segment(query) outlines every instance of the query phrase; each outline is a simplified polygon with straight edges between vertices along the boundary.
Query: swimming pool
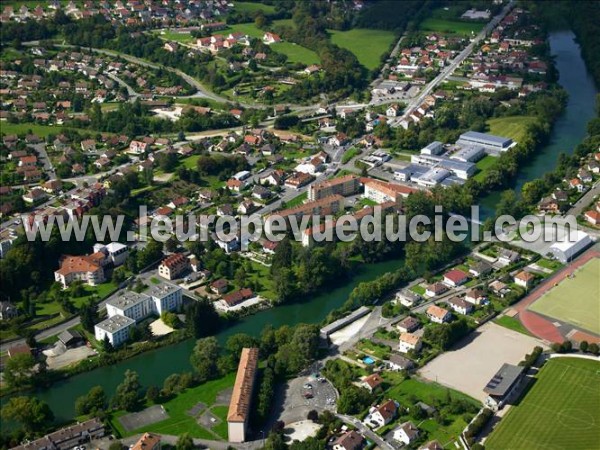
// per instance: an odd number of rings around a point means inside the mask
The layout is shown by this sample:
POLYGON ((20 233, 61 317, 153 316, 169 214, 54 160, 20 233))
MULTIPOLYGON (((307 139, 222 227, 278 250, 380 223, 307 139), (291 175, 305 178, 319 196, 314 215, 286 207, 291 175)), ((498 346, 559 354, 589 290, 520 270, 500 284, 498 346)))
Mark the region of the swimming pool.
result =
POLYGON ((364 358, 363 361, 365 364, 370 365, 374 364, 376 362, 370 357, 368 356, 364 358))

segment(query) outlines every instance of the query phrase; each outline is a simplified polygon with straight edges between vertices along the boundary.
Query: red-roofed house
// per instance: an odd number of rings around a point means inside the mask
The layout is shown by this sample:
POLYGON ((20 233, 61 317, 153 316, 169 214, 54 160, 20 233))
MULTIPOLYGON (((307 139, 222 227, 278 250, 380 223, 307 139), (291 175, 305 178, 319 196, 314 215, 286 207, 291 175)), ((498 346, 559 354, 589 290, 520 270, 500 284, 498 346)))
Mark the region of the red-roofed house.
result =
POLYGON ((468 281, 468 274, 459 269, 453 269, 448 272, 444 274, 444 280, 443 278, 444 283, 452 287, 456 287, 461 285, 468 281))

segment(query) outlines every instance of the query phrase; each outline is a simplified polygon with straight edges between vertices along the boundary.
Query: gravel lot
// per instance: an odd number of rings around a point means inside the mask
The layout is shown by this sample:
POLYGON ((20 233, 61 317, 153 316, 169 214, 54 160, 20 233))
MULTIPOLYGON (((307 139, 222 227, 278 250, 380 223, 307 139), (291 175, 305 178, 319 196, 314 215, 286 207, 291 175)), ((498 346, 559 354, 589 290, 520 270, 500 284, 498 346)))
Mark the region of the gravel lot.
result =
POLYGON ((536 346, 546 347, 542 342, 537 339, 515 331, 510 330, 494 323, 488 322, 473 333, 452 350, 447 352, 436 358, 419 371, 420 375, 427 379, 455 389, 471 396, 476 399, 483 401, 486 396, 482 390, 503 363, 517 364, 536 346))

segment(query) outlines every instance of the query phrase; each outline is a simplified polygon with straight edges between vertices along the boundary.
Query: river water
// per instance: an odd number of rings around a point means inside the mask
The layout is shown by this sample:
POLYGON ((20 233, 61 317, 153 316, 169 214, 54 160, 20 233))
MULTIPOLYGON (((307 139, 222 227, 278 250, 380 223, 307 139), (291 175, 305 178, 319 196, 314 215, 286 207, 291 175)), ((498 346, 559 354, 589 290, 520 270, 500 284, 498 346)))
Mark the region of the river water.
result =
MULTIPOLYGON (((550 34, 549 41, 559 74, 559 83, 569 93, 568 103, 563 113, 555 123, 547 145, 531 157, 519 170, 518 175, 508 188, 513 189, 519 194, 524 184, 529 181, 542 177, 545 173, 553 170, 561 153, 571 154, 586 135, 586 125, 594 117, 595 107, 595 99, 597 92, 593 79, 586 67, 574 35, 571 31, 557 31, 550 34)), ((481 215, 484 219, 494 215, 494 210, 500 199, 500 192, 492 192, 481 200, 481 215)))
MULTIPOLYGON (((561 152, 570 153, 585 135, 586 124, 594 115, 596 89, 592 79, 587 71, 572 33, 561 31, 550 34, 550 44, 560 75, 560 84, 569 92, 569 101, 564 113, 557 121, 548 144, 521 168, 518 177, 511 187, 519 191, 525 182, 540 177, 546 172, 553 169, 561 152)), ((87 393, 92 386, 101 385, 109 395, 113 394, 116 387, 122 380, 125 370, 130 369, 139 372, 141 384, 162 386, 164 379, 170 374, 190 370, 189 357, 194 344, 193 339, 175 345, 148 352, 117 364, 72 377, 56 384, 47 390, 36 392, 36 396, 49 404, 58 421, 68 420, 75 415, 74 406, 76 398, 87 393)), ((217 337, 223 342, 234 333, 246 333, 257 336, 267 324, 277 327, 287 324, 292 325, 299 323, 317 323, 323 320, 331 310, 339 307, 345 302, 353 288, 360 282, 374 279, 386 272, 399 268, 404 262, 400 259, 364 266, 361 272, 346 285, 307 299, 260 312, 241 321, 221 332, 217 337)), ((491 215, 500 195, 496 193, 485 197, 481 203, 484 215, 491 215)))

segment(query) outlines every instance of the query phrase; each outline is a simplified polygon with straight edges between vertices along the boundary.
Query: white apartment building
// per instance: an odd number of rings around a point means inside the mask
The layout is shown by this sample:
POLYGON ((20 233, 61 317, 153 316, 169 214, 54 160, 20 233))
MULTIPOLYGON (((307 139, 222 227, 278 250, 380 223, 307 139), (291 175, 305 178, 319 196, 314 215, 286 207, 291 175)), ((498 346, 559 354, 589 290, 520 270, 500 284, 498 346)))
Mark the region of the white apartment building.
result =
POLYGON ((124 316, 138 322, 153 314, 160 315, 165 311, 171 311, 178 310, 182 304, 182 288, 157 278, 151 278, 149 281, 149 286, 143 293, 137 293, 133 291, 124 290, 120 291, 109 298, 106 303, 107 313, 109 317, 119 316, 124 316))
POLYGON ((135 325, 135 320, 121 315, 115 315, 117 316, 110 317, 100 323, 95 325, 95 337, 98 342, 102 342, 107 335, 109 341, 113 347, 117 347, 126 342, 129 338, 131 328, 135 325))

